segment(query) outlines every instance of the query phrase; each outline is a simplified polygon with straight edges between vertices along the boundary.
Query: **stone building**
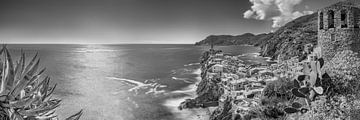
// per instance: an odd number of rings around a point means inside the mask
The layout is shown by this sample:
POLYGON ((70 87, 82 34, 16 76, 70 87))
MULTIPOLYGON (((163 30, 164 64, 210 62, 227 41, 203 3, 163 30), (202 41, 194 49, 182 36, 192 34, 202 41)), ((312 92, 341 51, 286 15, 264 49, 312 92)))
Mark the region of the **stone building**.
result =
POLYGON ((318 13, 318 44, 321 48, 321 56, 326 60, 324 61, 329 61, 338 51, 347 50, 351 50, 355 52, 360 52, 360 28, 359 30, 360 22, 360 9, 358 6, 358 0, 346 0, 348 1, 343 1, 319 10, 318 13))

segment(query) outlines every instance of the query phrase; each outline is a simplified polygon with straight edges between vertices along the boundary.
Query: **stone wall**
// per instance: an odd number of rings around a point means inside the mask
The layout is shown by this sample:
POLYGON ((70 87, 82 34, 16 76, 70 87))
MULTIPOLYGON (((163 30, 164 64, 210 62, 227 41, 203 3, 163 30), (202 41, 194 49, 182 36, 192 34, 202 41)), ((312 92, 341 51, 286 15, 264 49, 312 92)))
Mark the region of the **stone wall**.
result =
POLYGON ((346 29, 338 29, 320 30, 318 33, 319 43, 317 43, 321 46, 322 56, 325 60, 326 61, 327 61, 331 60, 334 55, 335 55, 337 51, 349 50, 353 50, 354 52, 358 52, 360 49, 359 50, 360 44, 359 40, 360 36, 360 29, 348 28, 346 29))
POLYGON ((334 55, 339 51, 347 50, 351 50, 355 52, 360 52, 360 31, 359 27, 360 23, 360 9, 356 7, 350 2, 340 2, 333 5, 320 10, 319 9, 318 16, 318 45, 322 48, 321 53, 323 58, 327 61, 331 60, 334 55), (333 24, 333 27, 330 25, 333 24))

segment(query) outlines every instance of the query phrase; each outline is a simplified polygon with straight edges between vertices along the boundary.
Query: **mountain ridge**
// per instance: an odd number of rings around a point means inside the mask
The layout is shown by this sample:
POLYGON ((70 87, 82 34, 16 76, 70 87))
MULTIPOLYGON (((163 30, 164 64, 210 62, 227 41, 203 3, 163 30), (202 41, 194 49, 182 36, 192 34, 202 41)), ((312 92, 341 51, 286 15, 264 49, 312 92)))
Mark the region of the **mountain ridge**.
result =
POLYGON ((304 46, 309 43, 315 45, 317 44, 317 12, 312 14, 303 16, 293 20, 281 27, 276 31, 272 33, 266 33, 255 35, 251 33, 245 33, 241 35, 211 35, 207 37, 203 40, 195 43, 195 45, 211 45, 212 42, 215 45, 241 45, 245 44, 257 46, 261 47, 261 52, 260 52, 262 56, 270 57, 274 59, 286 60, 292 57, 299 56, 303 56, 302 51, 304 50, 304 46))

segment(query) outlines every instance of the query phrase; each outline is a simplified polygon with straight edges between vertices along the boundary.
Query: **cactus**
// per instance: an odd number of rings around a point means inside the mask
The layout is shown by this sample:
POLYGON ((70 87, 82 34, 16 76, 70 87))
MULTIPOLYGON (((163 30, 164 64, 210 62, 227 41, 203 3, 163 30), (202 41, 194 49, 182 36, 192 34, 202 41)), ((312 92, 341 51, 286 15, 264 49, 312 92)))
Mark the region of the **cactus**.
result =
POLYGON ((296 102, 294 102, 291 107, 288 107, 284 109, 285 112, 289 114, 291 114, 299 112, 303 114, 307 112, 309 110, 305 108, 302 108, 302 105, 300 103, 296 102))
POLYGON ((289 114, 295 113, 299 112, 299 110, 295 108, 289 107, 287 108, 285 108, 284 111, 289 114))
POLYGON ((300 90, 297 88, 293 88, 291 91, 293 95, 297 96, 295 97, 306 98, 307 96, 306 95, 298 91, 300 90))
MULTIPOLYGON (((318 59, 316 63, 311 62, 311 71, 306 71, 305 69, 305 75, 298 75, 297 79, 294 79, 294 87, 291 91, 294 96, 301 98, 305 98, 307 102, 307 105, 311 108, 310 104, 308 102, 317 94, 324 94, 325 91, 324 91, 323 87, 330 83, 327 82, 331 82, 330 79, 329 75, 326 73, 322 74, 321 71, 320 71, 324 64, 324 60, 321 58, 319 59, 318 59), (304 86, 300 84, 304 82, 309 83, 304 86), (323 81, 327 81, 324 84, 323 81), (319 75, 323 74, 322 75, 322 76, 319 75)), ((300 112, 302 113, 306 113, 310 109, 302 108, 303 107, 300 103, 296 102, 293 102, 291 106, 284 109, 285 112, 289 114, 300 112)))
POLYGON ((301 85, 299 81, 295 79, 294 82, 294 87, 296 88, 300 88, 301 86, 301 85))
MULTIPOLYGON (((14 64, 11 56, 5 45, 0 51, 0 56, 3 55, 0 60, 0 71, 1 75, 0 78, 1 82, 0 91, 0 120, 49 120, 56 119, 55 109, 60 106, 61 100, 57 99, 51 98, 51 96, 55 89, 56 85, 50 87, 50 77, 45 77, 41 75, 45 70, 45 68, 38 71, 39 67, 40 59, 37 58, 37 53, 26 66, 25 62, 26 62, 25 54, 21 52, 20 60, 15 62, 17 64, 14 64)), ((66 119, 67 120, 78 120, 82 114, 82 109, 81 111, 66 119)))
POLYGON ((295 108, 301 108, 303 106, 299 103, 297 102, 293 102, 295 103, 292 103, 292 107, 295 108))

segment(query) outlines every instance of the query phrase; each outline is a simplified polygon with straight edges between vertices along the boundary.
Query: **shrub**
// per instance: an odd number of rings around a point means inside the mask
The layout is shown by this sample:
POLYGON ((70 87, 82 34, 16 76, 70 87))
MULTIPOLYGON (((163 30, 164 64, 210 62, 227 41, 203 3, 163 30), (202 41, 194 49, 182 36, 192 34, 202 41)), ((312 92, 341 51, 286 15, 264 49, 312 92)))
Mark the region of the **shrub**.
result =
MULTIPOLYGON (((44 69, 39 70, 40 59, 38 59, 36 55, 32 58, 28 64, 25 64, 26 60, 25 55, 22 51, 21 55, 20 60, 14 64, 11 56, 7 48, 5 46, 1 49, 0 54, 4 56, 1 57, 0 64, 1 83, 0 90, 0 119, 3 120, 50 120, 56 118, 55 109, 60 106, 61 100, 50 97, 57 85, 50 86, 50 77, 45 77, 41 74, 46 70, 44 69)), ((81 111, 70 117, 65 120, 78 120, 82 114, 82 109, 81 111)))

